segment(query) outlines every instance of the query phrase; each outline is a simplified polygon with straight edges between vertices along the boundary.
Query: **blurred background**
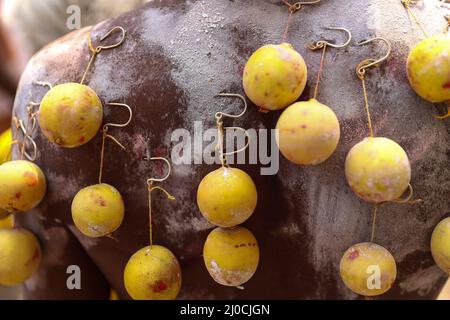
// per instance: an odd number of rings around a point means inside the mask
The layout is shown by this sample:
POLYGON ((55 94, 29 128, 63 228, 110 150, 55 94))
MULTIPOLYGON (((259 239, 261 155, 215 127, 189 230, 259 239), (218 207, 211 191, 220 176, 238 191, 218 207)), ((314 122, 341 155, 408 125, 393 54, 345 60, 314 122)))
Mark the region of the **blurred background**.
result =
MULTIPOLYGON (((135 8, 150 0, 97 0, 0 0, 0 163, 8 158, 2 153, 6 153, 11 140, 8 130, 10 125, 12 108, 16 90, 20 77, 29 59, 39 50, 47 44, 73 30, 74 18, 78 9, 80 14, 79 28, 86 27, 135 8)), ((0 299, 20 299, 20 288, 0 288, 0 299)), ((439 299, 450 299, 450 282, 443 291, 439 299)), ((0 228, 12 227, 13 223, 11 219, 0 221, 0 228)), ((449 6, 448 1, 443 0, 442 5, 449 6)))

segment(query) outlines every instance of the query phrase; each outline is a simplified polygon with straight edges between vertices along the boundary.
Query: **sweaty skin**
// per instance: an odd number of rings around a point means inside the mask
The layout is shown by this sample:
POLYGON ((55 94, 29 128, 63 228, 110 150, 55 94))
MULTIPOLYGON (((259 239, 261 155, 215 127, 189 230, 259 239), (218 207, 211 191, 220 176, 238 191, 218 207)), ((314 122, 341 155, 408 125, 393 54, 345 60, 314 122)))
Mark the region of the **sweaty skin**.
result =
MULTIPOLYGON (((210 276, 202 256, 205 240, 215 227, 204 219, 196 203, 197 189, 203 178, 218 166, 200 162, 202 153, 198 144, 206 130, 215 128, 214 114, 218 111, 233 112, 235 106, 214 96, 222 92, 244 93, 242 83, 245 64, 256 50, 267 43, 279 43, 288 12, 282 2, 269 0, 201 1, 168 0, 150 2, 136 11, 114 18, 94 27, 77 31, 47 46, 31 60, 22 78, 15 103, 14 115, 26 118, 26 105, 30 100, 39 102, 48 90, 32 84, 37 80, 58 84, 73 81, 82 74, 90 57, 87 38, 91 30, 94 44, 113 27, 119 25, 128 30, 123 46, 99 53, 86 81, 104 103, 113 101, 127 103, 133 110, 134 118, 130 127, 114 130, 114 135, 128 149, 124 151, 112 144, 105 151, 104 182, 119 189, 125 204, 125 217, 121 226, 108 238, 90 238, 77 231, 71 216, 71 202, 79 190, 97 183, 101 135, 97 134, 90 142, 78 148, 62 148, 52 143, 38 130, 34 135, 39 150, 36 162, 48 178, 48 192, 40 206, 31 212, 16 216, 18 224, 27 227, 39 238, 44 253, 38 271, 23 287, 24 298, 109 298, 110 287, 114 287, 121 299, 130 299, 123 282, 124 267, 135 252, 149 243, 147 177, 164 175, 164 168, 143 158, 163 156, 173 161, 172 175, 162 185, 175 196, 176 201, 167 201, 162 194, 153 193, 153 221, 154 243, 169 249, 179 261, 184 276, 178 299, 358 299, 341 281, 339 273, 340 259, 348 248, 367 239, 370 234, 370 205, 353 193, 345 178, 345 158, 351 148, 368 136, 360 85, 354 71, 355 63, 375 55, 371 46, 333 52, 324 74, 319 100, 332 107, 341 124, 341 140, 333 155, 321 165, 303 168, 280 156, 279 170, 275 176, 262 176, 260 170, 271 147, 258 149, 257 164, 231 165, 246 172, 253 180, 258 192, 258 202, 253 214, 242 226, 248 229, 258 241, 259 255, 258 269, 242 290, 220 285, 210 276), (82 271, 82 290, 67 290, 67 267, 77 264, 82 271), (192 145, 178 154, 186 163, 176 164, 171 153, 179 143, 188 144, 192 145)), ((287 39, 303 57, 311 74, 317 74, 319 66, 315 54, 304 48, 320 27, 336 23, 336 11, 352 32, 355 39, 365 39, 371 34, 389 30, 395 54, 372 74, 368 92, 371 99, 373 124, 377 134, 398 142, 409 156, 415 196, 426 200, 419 205, 385 204, 381 208, 376 240, 392 253, 397 263, 398 277, 391 289, 380 297, 386 299, 434 299, 446 280, 446 274, 437 267, 430 252, 429 235, 450 209, 448 194, 449 167, 446 141, 450 138, 445 123, 435 123, 430 105, 409 89, 405 67, 408 51, 417 42, 399 36, 389 25, 409 25, 407 15, 393 2, 369 0, 355 7, 353 1, 324 1, 319 5, 305 7, 294 20, 287 39), (369 19, 381 27, 367 28, 369 19)), ((238 120, 228 119, 227 125, 262 131, 255 143, 264 146, 270 134, 263 129, 274 129, 281 112, 262 113, 249 101, 248 113, 238 120)), ((110 110, 104 121, 120 123, 127 120, 127 114, 119 110, 110 110)), ((309 101, 313 89, 307 85, 299 101, 309 101)), ((430 19, 439 15, 431 3, 430 19)), ((20 158, 15 147, 14 159, 20 158)), ((116 37, 104 40, 115 43, 116 37)))

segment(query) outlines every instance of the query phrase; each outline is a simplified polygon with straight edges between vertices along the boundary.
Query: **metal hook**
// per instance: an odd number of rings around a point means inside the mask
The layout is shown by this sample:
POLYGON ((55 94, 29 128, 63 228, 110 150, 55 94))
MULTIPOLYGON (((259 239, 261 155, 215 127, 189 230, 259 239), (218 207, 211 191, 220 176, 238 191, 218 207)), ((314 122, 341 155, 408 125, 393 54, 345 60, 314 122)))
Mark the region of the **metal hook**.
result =
POLYGON ((104 40, 117 30, 120 30, 122 34, 122 36, 119 41, 118 43, 107 46, 102 46, 100 45, 95 48, 95 52, 99 54, 102 50, 106 50, 115 48, 119 46, 124 42, 126 35, 126 31, 123 27, 119 26, 116 26, 113 28, 106 34, 100 38, 100 42, 104 41, 104 40))
POLYGON ((29 161, 33 162, 36 160, 37 156, 37 147, 36 143, 33 138, 30 137, 32 136, 26 135, 25 137, 31 144, 33 148, 33 154, 32 156, 28 153, 26 149, 24 149, 24 154, 29 161))
POLYGON ((303 5, 310 5, 315 4, 320 2, 321 0, 312 1, 308 2, 304 2, 300 1, 293 4, 291 4, 285 0, 283 0, 284 3, 289 6, 289 11, 292 13, 294 13, 302 9, 303 5))
POLYGON ((228 152, 222 152, 222 157, 225 157, 240 153, 248 148, 250 144, 250 137, 249 133, 245 129, 238 127, 227 127, 224 129, 230 129, 240 131, 242 131, 246 137, 246 144, 241 148, 237 150, 228 152))
POLYGON ((147 180, 147 184, 150 185, 154 182, 162 182, 168 179, 171 174, 171 165, 169 161, 165 158, 161 157, 153 157, 148 160, 153 161, 159 161, 157 160, 163 161, 167 164, 168 168, 168 173, 162 178, 150 178, 147 180))
POLYGON ((250 138, 249 134, 245 129, 238 127, 228 127, 224 128, 223 125, 223 120, 222 122, 223 117, 238 118, 242 117, 246 113, 248 106, 246 100, 243 96, 239 94, 229 93, 222 93, 216 96, 219 97, 236 97, 242 100, 244 104, 244 109, 241 113, 237 115, 233 115, 222 112, 217 112, 215 116, 218 127, 219 136, 218 139, 218 143, 215 149, 220 151, 222 164, 225 165, 226 163, 226 157, 232 155, 239 153, 247 149, 250 143, 250 138), (223 152, 224 144, 224 129, 230 129, 243 131, 247 138, 245 146, 235 151, 227 152, 223 152))
POLYGON ((325 47, 323 46, 327 46, 335 48, 341 48, 345 47, 351 42, 352 38, 352 36, 351 31, 345 28, 339 27, 327 27, 324 29, 331 30, 337 30, 346 32, 348 36, 348 40, 345 43, 341 45, 337 45, 329 42, 325 40, 321 40, 315 43, 308 46, 309 49, 314 50, 321 49, 325 47))
POLYGON ((217 112, 215 116, 218 120, 222 119, 224 117, 235 118, 239 118, 243 116, 246 112, 248 107, 246 100, 243 96, 239 94, 227 93, 221 93, 216 96, 217 97, 236 97, 242 100, 244 104, 244 109, 241 113, 237 115, 233 115, 222 112, 217 112))
POLYGON ((363 61, 359 64, 358 65, 356 70, 358 75, 361 79, 365 74, 366 69, 371 68, 369 67, 377 66, 388 59, 391 53, 392 49, 390 42, 386 39, 382 37, 376 37, 356 44, 359 46, 366 45, 364 44, 370 43, 376 40, 379 40, 384 42, 388 48, 388 51, 385 56, 377 60, 373 59, 374 58, 367 59, 363 61))
POLYGON ((49 88, 50 91, 53 87, 51 83, 42 81, 33 81, 34 84, 40 86, 49 88))
POLYGON ((38 111, 35 111, 34 108, 40 106, 40 104, 35 102, 30 101, 28 104, 26 109, 27 109, 28 118, 29 122, 31 119, 32 125, 30 130, 30 134, 32 134, 35 132, 37 121, 36 117, 38 113, 38 111))
POLYGON ((104 128, 111 127, 119 127, 119 128, 128 126, 130 123, 133 117, 133 112, 130 106, 126 105, 128 104, 110 102, 110 103, 105 104, 108 106, 117 106, 124 107, 128 109, 130 115, 128 121, 122 124, 108 123, 104 125, 104 128))
POLYGON ((33 154, 31 155, 27 152, 26 148, 26 144, 23 142, 23 147, 22 145, 23 150, 23 154, 29 161, 33 162, 36 160, 37 156, 37 145, 33 138, 31 137, 26 129, 22 120, 17 118, 18 117, 13 117, 13 120, 15 124, 16 128, 21 130, 24 136, 24 138, 30 142, 33 148, 33 154))

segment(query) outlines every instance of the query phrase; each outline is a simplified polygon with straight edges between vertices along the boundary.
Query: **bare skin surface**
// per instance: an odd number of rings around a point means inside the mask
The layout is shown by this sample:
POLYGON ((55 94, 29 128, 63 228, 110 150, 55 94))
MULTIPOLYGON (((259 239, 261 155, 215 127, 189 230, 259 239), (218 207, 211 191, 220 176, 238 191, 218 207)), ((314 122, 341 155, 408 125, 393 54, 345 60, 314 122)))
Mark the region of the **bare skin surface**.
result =
MULTIPOLYGON (((113 130, 113 134, 128 148, 124 152, 111 142, 106 146, 104 182, 115 186, 124 198, 126 209, 124 223, 111 238, 89 239, 76 230, 70 215, 71 200, 82 187, 97 183, 101 137, 100 133, 88 144, 72 150, 60 148, 48 142, 39 130, 34 137, 39 147, 38 163, 48 178, 48 193, 40 208, 18 217, 19 222, 36 233, 43 245, 43 262, 38 272, 23 288, 24 298, 107 298, 109 285, 117 291, 122 299, 129 299, 123 284, 123 271, 129 256, 148 244, 146 178, 163 172, 162 164, 143 161, 146 155, 169 157, 174 143, 170 141, 172 131, 182 127, 194 133, 194 121, 203 121, 203 129, 214 128, 214 113, 220 111, 237 112, 240 105, 232 100, 214 98, 220 91, 243 93, 241 82, 244 63, 256 49, 268 43, 279 43, 288 12, 280 1, 166 1, 151 3, 137 10, 92 27, 93 43, 114 26, 119 25, 127 29, 127 39, 121 47, 100 53, 85 83, 95 90, 103 102, 121 102, 129 104, 135 113, 130 127, 113 130), (73 264, 81 266, 83 286, 81 291, 66 289, 66 268, 73 264)), ((254 214, 244 225, 254 234, 259 243, 261 262, 255 275, 241 290, 220 286, 211 279, 204 265, 202 256, 203 244, 212 227, 202 217, 196 205, 196 189, 202 178, 218 165, 175 165, 172 176, 163 184, 178 200, 169 201, 159 195, 153 197, 155 243, 171 249, 180 262, 183 274, 182 299, 288 299, 356 299, 339 278, 339 262, 343 253, 352 245, 369 240, 372 207, 353 194, 345 180, 344 167, 345 157, 351 147, 368 135, 360 82, 353 69, 365 58, 384 54, 376 45, 360 47, 353 45, 346 49, 329 51, 318 99, 332 108, 340 120, 342 135, 336 154, 318 167, 299 167, 280 157, 280 170, 276 176, 260 176, 260 165, 237 166, 252 176, 258 190, 259 201, 254 214)), ((320 28, 335 25, 350 27, 357 42, 376 35, 384 35, 391 40, 394 52, 388 62, 368 75, 368 87, 376 135, 393 139, 403 146, 411 161, 415 196, 425 201, 418 205, 387 204, 381 208, 375 241, 389 250, 398 262, 398 277, 392 290, 381 297, 388 299, 435 299, 447 277, 434 264, 429 247, 429 240, 434 227, 450 210, 449 191, 449 123, 435 120, 431 116, 438 111, 413 93, 407 82, 405 64, 408 51, 417 41, 417 34, 401 6, 390 1, 334 1, 304 8, 296 16, 287 40, 304 56, 309 69, 308 85, 300 100, 310 99, 321 54, 308 51, 304 45, 323 36, 334 39, 340 36, 320 28), (400 37, 397 31, 386 32, 393 21, 406 36, 400 37)), ((31 60, 22 78, 15 103, 14 115, 25 117, 27 101, 41 101, 46 89, 32 85, 36 79, 54 84, 80 80, 89 57, 87 38, 90 29, 83 29, 60 39, 45 48, 31 60)), ((248 128, 274 128, 280 112, 262 113, 250 103, 248 114, 233 124, 248 128)), ((124 121, 127 116, 125 112, 115 109, 106 113, 106 121, 124 121)), ((421 13, 432 17, 437 9, 431 6, 421 13)))

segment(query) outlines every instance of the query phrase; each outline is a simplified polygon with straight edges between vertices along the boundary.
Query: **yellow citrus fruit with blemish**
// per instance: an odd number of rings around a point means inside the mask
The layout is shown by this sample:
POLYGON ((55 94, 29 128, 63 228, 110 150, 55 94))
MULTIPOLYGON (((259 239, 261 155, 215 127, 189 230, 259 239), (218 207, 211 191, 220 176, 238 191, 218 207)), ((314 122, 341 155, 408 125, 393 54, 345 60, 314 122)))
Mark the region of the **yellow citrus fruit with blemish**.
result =
POLYGON ((251 177, 246 173, 240 169, 227 167, 223 167, 212 172, 205 176, 198 187, 197 198, 198 207, 203 216, 210 222, 215 225, 222 227, 232 227, 240 224, 246 221, 253 213, 257 204, 257 189, 251 177))
POLYGON ((435 228, 432 235, 431 242, 431 249, 432 255, 437 265, 445 272, 450 275, 450 217, 441 221, 435 228))
POLYGON ((41 260, 41 248, 39 243, 35 236, 28 230, 20 228, 13 229, 0 229, 0 285, 7 286, 13 286, 21 284, 27 280, 37 269, 41 260))
POLYGON ((334 112, 327 106, 314 99, 304 102, 299 102, 295 103, 284 110, 278 121, 276 128, 278 130, 277 143, 282 154, 291 162, 301 165, 316 165, 321 163, 328 159, 335 151, 340 139, 340 127, 339 122, 334 112))
POLYGON ((72 203, 72 218, 77 228, 86 236, 95 238, 105 236, 111 234, 119 228, 124 218, 124 203, 121 195, 117 189, 110 185, 104 183, 87 187, 78 192, 72 203))
POLYGON ((262 109, 267 110, 277 110, 282 109, 288 106, 298 99, 303 92, 305 88, 307 80, 307 67, 305 62, 301 55, 293 48, 291 44, 284 43, 279 45, 267 45, 262 47, 255 51, 246 64, 243 77, 243 85, 246 94, 253 103, 262 109))
POLYGON ((38 206, 44 197, 46 192, 46 179, 41 169, 35 164, 28 161, 19 160, 17 161, 11 161, 0 165, 0 208, 10 213, 21 212, 27 212, 38 206))
POLYGON ((212 278, 218 283, 225 286, 240 286, 250 280, 256 272, 259 262, 259 249, 257 241, 253 234, 247 229, 243 227, 228 228, 230 229, 217 228, 212 231, 208 236, 204 246, 203 255, 206 267, 212 278))
POLYGON ((426 100, 435 103, 443 102, 450 99, 450 35, 446 33, 432 36, 423 40, 413 48, 409 55, 407 62, 407 69, 409 82, 416 93, 426 100))
POLYGON ((129 295, 135 300, 173 300, 177 298, 181 287, 182 279, 181 269, 178 260, 171 251, 164 247, 155 245, 144 248, 135 253, 129 260, 124 271, 124 285, 129 295))
POLYGON ((12 132, 10 128, 9 129, 1 134, 0 137, 0 165, 4 163, 12 160, 11 155, 12 132))
POLYGON ((408 188, 411 178, 411 169, 409 160, 407 155, 400 145, 393 141, 386 138, 377 137, 375 138, 367 138, 353 147, 348 154, 345 163, 345 170, 347 181, 354 192, 360 197, 366 201, 373 203, 380 203, 399 199, 408 188))
POLYGON ((388 291, 392 286, 395 281, 397 274, 397 269, 395 260, 391 253, 383 247, 373 243, 360 243, 349 248, 344 254, 340 263, 340 275, 345 285, 355 293, 366 297, 380 295, 388 291))
POLYGON ((90 87, 75 83, 65 83, 54 87, 45 95, 41 103, 39 111, 39 124, 44 135, 52 142, 67 148, 74 148, 82 145, 90 141, 97 133, 102 123, 103 115, 103 110, 101 101, 97 95, 90 87))

